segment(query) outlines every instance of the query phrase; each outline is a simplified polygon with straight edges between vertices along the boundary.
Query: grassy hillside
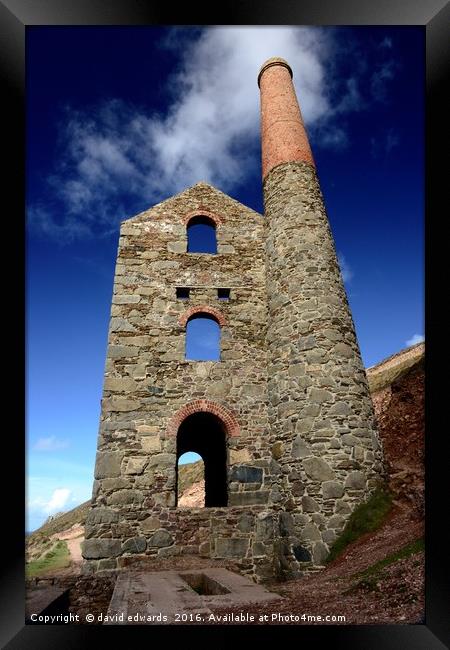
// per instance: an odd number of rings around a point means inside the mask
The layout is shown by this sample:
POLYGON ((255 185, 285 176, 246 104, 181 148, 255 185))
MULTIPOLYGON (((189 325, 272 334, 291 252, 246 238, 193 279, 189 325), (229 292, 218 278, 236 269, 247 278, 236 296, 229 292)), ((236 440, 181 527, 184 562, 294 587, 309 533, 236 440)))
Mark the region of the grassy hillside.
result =
POLYGON ((396 380, 406 373, 411 368, 424 359, 425 353, 425 348, 423 343, 419 343, 398 353, 376 365, 366 370, 369 386, 371 393, 377 392, 392 384, 396 380))
MULTIPOLYGON (((33 544, 51 536, 71 528, 75 524, 80 524, 84 525, 90 506, 90 501, 87 501, 71 510, 57 517, 51 521, 43 524, 40 528, 27 535, 27 545, 33 544)), ((203 461, 196 462, 179 466, 179 483, 180 495, 193 484, 203 479, 203 461)))
POLYGON ((327 562, 330 563, 340 555, 347 546, 364 535, 380 528, 388 516, 391 511, 392 503, 392 495, 384 488, 379 487, 372 495, 367 502, 360 504, 351 514, 343 531, 331 547, 327 562))
POLYGON ((45 523, 39 528, 27 536, 27 544, 32 543, 43 537, 49 537, 54 534, 59 533, 72 527, 74 524, 79 523, 84 525, 90 506, 90 501, 87 501, 71 510, 57 517, 53 520, 47 523, 45 523))
POLYGON ((194 463, 189 463, 184 465, 180 465, 178 469, 178 491, 179 495, 183 494, 186 490, 189 487, 193 484, 200 481, 204 479, 204 466, 203 461, 198 461, 194 463))
POLYGON ((68 567, 69 567, 71 562, 68 548, 65 541, 60 540, 52 546, 50 550, 45 553, 41 557, 26 564, 26 577, 29 578, 43 576, 50 572, 68 567))

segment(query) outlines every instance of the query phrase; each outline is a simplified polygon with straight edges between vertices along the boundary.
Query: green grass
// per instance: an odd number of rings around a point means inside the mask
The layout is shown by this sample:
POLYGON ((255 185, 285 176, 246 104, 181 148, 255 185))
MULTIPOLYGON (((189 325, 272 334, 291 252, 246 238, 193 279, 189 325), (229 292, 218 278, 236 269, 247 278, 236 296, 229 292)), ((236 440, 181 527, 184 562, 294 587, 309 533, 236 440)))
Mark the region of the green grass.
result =
POLYGON ((424 551, 424 538, 419 538, 403 547, 397 551, 389 555, 383 559, 372 565, 357 575, 364 577, 373 575, 378 573, 387 566, 397 561, 418 553, 424 551))
POLYGON ((364 534, 376 530, 382 525, 390 511, 392 506, 392 495, 383 487, 378 487, 365 503, 360 504, 351 514, 343 531, 331 547, 327 562, 330 563, 340 555, 346 547, 364 534))
MULTIPOLYGON (((400 560, 424 551, 424 542, 423 538, 419 538, 401 548, 397 551, 387 556, 383 559, 370 566, 362 572, 354 574, 360 578, 356 583, 349 588, 345 593, 351 593, 359 589, 367 591, 379 591, 379 582, 382 576, 382 572, 384 568, 400 560)), ((398 585, 398 591, 406 591, 406 585, 398 585)), ((418 566, 421 561, 416 561, 413 566, 418 566)))
POLYGON ((37 577, 54 570, 68 567, 70 564, 70 556, 67 545, 65 541, 59 541, 56 545, 41 558, 33 561, 26 565, 26 577, 37 577))

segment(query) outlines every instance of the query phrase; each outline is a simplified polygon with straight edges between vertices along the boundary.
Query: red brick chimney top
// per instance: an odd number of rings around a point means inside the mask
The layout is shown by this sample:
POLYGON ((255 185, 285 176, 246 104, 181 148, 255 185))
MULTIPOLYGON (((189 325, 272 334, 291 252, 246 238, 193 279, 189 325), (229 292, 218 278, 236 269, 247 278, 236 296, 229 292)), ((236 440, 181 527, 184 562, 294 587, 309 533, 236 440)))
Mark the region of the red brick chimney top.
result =
POLYGON ((261 67, 258 76, 258 86, 260 86, 260 79, 264 71, 268 68, 272 66, 284 66, 289 72, 292 79, 293 75, 291 68, 286 60, 280 57, 272 57, 265 62, 261 67))
POLYGON ((261 102, 262 171, 263 171, 263 180, 275 166, 288 162, 298 162, 303 161, 315 165, 292 80, 292 71, 289 65, 283 58, 274 57, 267 60, 261 67, 258 77, 258 84, 260 88, 261 102))

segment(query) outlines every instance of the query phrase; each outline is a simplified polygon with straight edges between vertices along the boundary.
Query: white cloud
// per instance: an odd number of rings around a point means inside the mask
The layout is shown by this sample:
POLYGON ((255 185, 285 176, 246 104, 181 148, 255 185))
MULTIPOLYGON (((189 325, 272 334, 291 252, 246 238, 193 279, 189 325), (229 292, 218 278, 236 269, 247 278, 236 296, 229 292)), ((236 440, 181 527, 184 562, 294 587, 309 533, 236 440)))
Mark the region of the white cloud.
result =
MULTIPOLYGON (((67 511, 76 505, 84 502, 91 498, 92 492, 92 469, 89 475, 81 478, 76 469, 64 468, 64 475, 59 471, 55 474, 50 470, 44 475, 27 475, 26 510, 27 530, 33 530, 42 525, 49 515, 59 511, 67 511)), ((30 463, 27 463, 27 472, 30 473, 30 463)))
POLYGON ((344 149, 348 144, 348 136, 345 130, 339 127, 328 128, 326 124, 317 129, 318 134, 320 134, 320 139, 323 146, 332 149, 337 150, 344 149))
POLYGON ((67 502, 71 494, 70 490, 66 488, 59 488, 54 491, 52 496, 48 503, 43 508, 48 514, 52 514, 59 511, 63 509, 67 502))
POLYGON ((370 139, 371 151, 372 158, 378 158, 383 155, 388 156, 391 151, 400 144, 400 138, 395 129, 391 127, 385 131, 370 139))
POLYGON ((389 153, 394 147, 398 146, 400 140, 398 135, 395 131, 393 128, 389 129, 386 137, 386 141, 385 145, 386 149, 386 153, 389 153))
POLYGON ((179 69, 168 80, 173 100, 165 116, 147 115, 133 111, 117 101, 104 106, 95 120, 86 121, 76 116, 69 129, 71 151, 81 183, 75 182, 66 187, 67 197, 77 210, 92 198, 87 188, 117 177, 128 178, 135 190, 153 198, 176 192, 201 180, 229 188, 241 182, 249 144, 259 137, 259 91, 257 85, 257 74, 262 63, 275 54, 287 59, 295 72, 294 79, 301 101, 302 113, 307 124, 312 126, 332 110, 326 94, 325 74, 322 60, 326 55, 328 39, 322 30, 306 28, 206 28, 199 39, 185 45, 185 53, 179 69))
MULTIPOLYGON (((338 149, 347 145, 348 137, 341 116, 365 107, 354 70, 351 77, 342 79, 335 73, 334 31, 315 27, 214 27, 201 30, 172 29, 160 45, 162 56, 168 50, 182 57, 176 70, 168 79, 166 90, 170 100, 166 114, 147 114, 115 98, 82 114, 68 110, 64 138, 64 152, 53 177, 49 179, 54 197, 63 203, 64 209, 51 209, 47 206, 31 206, 28 221, 44 233, 57 239, 69 241, 91 234, 107 234, 115 232, 119 221, 202 180, 229 192, 247 181, 248 171, 259 165, 259 93, 257 75, 261 65, 268 57, 281 56, 291 64, 303 116, 313 145, 338 149)), ((375 73, 372 83, 373 88, 384 88, 390 69, 388 65, 375 73)))
POLYGON ((342 253, 338 253, 338 261, 340 266, 342 277, 344 282, 348 282, 352 279, 354 275, 353 271, 342 253))
POLYGON ((371 83, 371 90, 373 98, 382 102, 386 101, 388 88, 388 82, 392 80, 395 76, 397 66, 393 60, 390 60, 379 65, 372 76, 371 83))
POLYGON ((365 103, 360 93, 358 81, 354 76, 345 81, 346 92, 345 93, 334 109, 336 113, 343 113, 353 111, 358 111, 365 107, 365 103))
POLYGON ((27 211, 27 218, 28 224, 32 229, 36 229, 44 235, 52 239, 70 241, 92 235, 90 227, 81 220, 80 217, 70 213, 65 213, 63 222, 58 222, 51 210, 40 205, 31 205, 27 211))
POLYGON ((65 440, 59 439, 55 436, 50 436, 46 438, 39 438, 33 447, 34 450, 43 451, 53 451, 63 449, 69 447, 69 442, 66 438, 65 440))
POLYGON ((391 49, 393 46, 393 42, 391 38, 387 36, 380 42, 379 47, 382 48, 391 49))
POLYGON ((424 335, 418 334, 414 334, 412 337, 405 342, 407 347, 409 347, 415 345, 424 341, 425 339, 424 335))

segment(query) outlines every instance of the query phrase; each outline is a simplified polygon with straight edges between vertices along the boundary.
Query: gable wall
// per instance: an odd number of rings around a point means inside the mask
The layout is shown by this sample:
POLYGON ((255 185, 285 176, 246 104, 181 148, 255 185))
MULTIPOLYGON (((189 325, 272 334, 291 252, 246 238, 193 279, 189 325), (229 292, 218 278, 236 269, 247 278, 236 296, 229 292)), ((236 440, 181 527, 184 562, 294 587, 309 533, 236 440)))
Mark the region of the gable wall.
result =
MULTIPOLYGON (((175 508, 176 468, 176 436, 171 433, 173 419, 193 401, 205 400, 222 408, 238 423, 237 435, 230 430, 227 439, 229 508, 224 508, 224 518, 231 515, 230 508, 245 506, 255 506, 256 513, 268 502, 270 486, 270 454, 267 415, 266 336, 266 310, 263 217, 207 185, 198 185, 122 224, 115 276, 93 497, 94 507, 88 519, 84 555, 97 568, 109 568, 116 565, 115 558, 138 552, 157 554, 178 553, 182 548, 198 551, 211 537, 211 517, 220 516, 221 508, 191 515, 175 508), (221 311, 225 323, 221 328, 221 362, 185 360, 185 327, 182 315, 200 305, 221 311), (204 210, 217 216, 218 255, 186 253, 186 217, 204 210), (240 465, 258 467, 258 483, 237 480, 236 467, 240 465), (230 302, 218 301, 216 288, 231 288, 230 302), (176 287, 190 287, 189 301, 176 299, 176 287)), ((225 541, 230 535, 215 525, 211 553, 228 557, 256 542, 256 519, 251 526, 245 525, 242 532, 230 523, 234 535, 244 539, 243 543, 225 541)))

